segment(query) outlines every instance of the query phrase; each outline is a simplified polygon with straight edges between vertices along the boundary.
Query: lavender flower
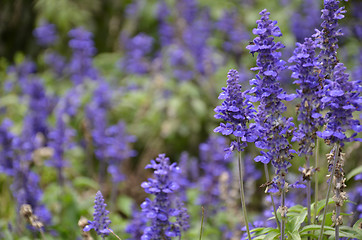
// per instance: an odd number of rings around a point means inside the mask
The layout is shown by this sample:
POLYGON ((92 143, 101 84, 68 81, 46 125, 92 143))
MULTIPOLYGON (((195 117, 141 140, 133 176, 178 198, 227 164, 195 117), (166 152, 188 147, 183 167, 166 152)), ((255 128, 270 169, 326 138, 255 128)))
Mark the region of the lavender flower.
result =
POLYGON ((248 121, 254 118, 254 111, 253 106, 246 97, 246 92, 241 92, 241 86, 239 83, 239 73, 235 70, 230 70, 228 74, 227 87, 222 88, 223 92, 219 95, 219 99, 225 99, 221 106, 216 107, 215 110, 216 114, 214 116, 215 118, 224 120, 226 123, 221 123, 220 126, 214 129, 214 132, 219 132, 225 135, 233 135, 236 137, 241 139, 241 141, 233 141, 230 146, 226 151, 225 159, 229 158, 233 150, 242 151, 246 146, 246 142, 252 142, 256 140, 255 136, 252 132, 255 126, 253 125, 247 126, 248 121))
POLYGON ((92 229, 94 229, 98 235, 102 237, 102 239, 105 239, 105 236, 108 236, 110 232, 109 227, 111 223, 108 216, 109 212, 106 208, 107 204, 105 204, 104 199, 101 192, 99 190, 96 194, 96 195, 94 203, 95 203, 94 208, 95 210, 93 216, 94 221, 88 221, 88 226, 84 227, 83 231, 89 231, 92 229))
POLYGON ((179 2, 178 0, 176 7, 178 10, 179 16, 185 20, 187 24, 190 24, 196 19, 198 11, 197 1, 193 0, 180 0, 179 2))
POLYGON ((73 51, 72 59, 69 65, 69 69, 71 76, 72 81, 76 84, 81 84, 84 80, 89 79, 96 80, 98 77, 98 72, 94 67, 92 62, 92 58, 96 51, 92 38, 92 33, 87 31, 82 28, 76 28, 69 31, 68 35, 72 38, 69 42, 70 49, 71 47, 73 51))
POLYGON ((288 60, 296 65, 289 66, 289 69, 293 71, 292 77, 298 80, 293 82, 298 85, 297 94, 301 100, 301 104, 298 108, 298 120, 301 122, 297 131, 295 131, 292 141, 298 141, 300 145, 299 154, 312 155, 316 139, 316 132, 323 123, 320 112, 321 108, 321 100, 323 93, 319 82, 319 78, 314 68, 317 64, 315 54, 315 46, 313 40, 310 38, 306 38, 304 44, 298 43, 293 56, 288 60))
POLYGON ((41 46, 48 46, 53 45, 58 38, 57 34, 56 27, 54 24, 46 23, 42 23, 40 26, 33 31, 33 35, 36 37, 37 43, 41 46))
POLYGON ((154 240, 162 238, 168 240, 172 237, 181 236, 181 230, 185 230, 189 227, 187 223, 188 215, 185 208, 182 207, 183 205, 175 196, 176 191, 180 188, 175 180, 179 177, 180 171, 176 163, 170 164, 169 159, 164 154, 160 154, 156 160, 151 160, 151 164, 147 164, 146 168, 150 168, 154 169, 154 179, 149 178, 147 182, 143 182, 141 186, 145 189, 146 193, 156 195, 153 201, 147 198, 141 205, 141 207, 145 217, 150 220, 150 225, 145 228, 144 233, 141 238, 143 240, 153 239, 154 240), (170 217, 176 217, 176 222, 171 222, 170 217))

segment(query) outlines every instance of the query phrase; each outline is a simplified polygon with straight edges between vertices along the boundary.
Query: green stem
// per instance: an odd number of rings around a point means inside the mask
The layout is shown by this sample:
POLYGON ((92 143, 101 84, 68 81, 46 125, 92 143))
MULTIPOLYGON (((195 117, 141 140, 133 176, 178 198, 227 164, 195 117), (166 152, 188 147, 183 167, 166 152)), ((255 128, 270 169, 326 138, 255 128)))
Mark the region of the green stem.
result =
MULTIPOLYGON (((271 193, 269 193, 269 194, 271 198, 272 205, 274 213, 274 214, 276 221, 278 229, 281 230, 280 224, 279 221, 277 214, 276 207, 274 201, 274 199, 271 193)), ((267 183, 268 182, 270 181, 268 168, 267 164, 264 164, 264 169, 267 183)))
MULTIPOLYGON (((317 224, 317 209, 319 185, 318 176, 318 172, 316 169, 315 174, 315 195, 314 212, 314 224, 317 224)), ((315 153, 315 168, 318 169, 318 165, 319 165, 318 161, 319 153, 319 140, 317 137, 316 141, 317 143, 315 153)))
POLYGON ((335 144, 334 147, 335 151, 334 153, 334 157, 332 171, 330 175, 330 180, 328 186, 327 194, 326 198, 326 202, 324 208, 323 217, 321 225, 320 235, 319 236, 319 240, 321 240, 323 236, 325 221, 327 210, 327 206, 329 201, 329 197, 332 184, 335 170, 336 167, 337 157, 339 153, 339 144, 335 144))
MULTIPOLYGON (((311 223, 311 180, 309 176, 307 179, 307 220, 309 226, 311 223)), ((309 173, 310 167, 310 158, 308 155, 306 158, 306 168, 309 173)), ((310 238, 308 235, 308 240, 310 240, 310 238)))
MULTIPOLYGON (((281 235, 280 239, 283 240, 285 239, 285 217, 287 216, 282 216, 281 223, 281 235)), ((281 207, 283 213, 284 212, 285 200, 285 183, 284 184, 284 186, 282 188, 281 203, 281 207)), ((285 182, 285 181, 284 180, 283 178, 282 181, 285 182)))
MULTIPOLYGON (((240 192, 241 196, 241 202, 243 211, 244 219, 248 236, 248 239, 251 240, 251 236, 248 223, 247 212, 246 208, 244 191, 243 180, 243 171, 242 166, 243 168, 243 163, 241 155, 241 151, 239 151, 238 161, 239 175, 240 192)), ((238 140, 240 143, 240 138, 238 140)))
POLYGON ((201 209, 202 207, 202 217, 201 222, 200 233, 199 240, 202 240, 203 229, 204 215, 204 208, 202 205, 201 209))

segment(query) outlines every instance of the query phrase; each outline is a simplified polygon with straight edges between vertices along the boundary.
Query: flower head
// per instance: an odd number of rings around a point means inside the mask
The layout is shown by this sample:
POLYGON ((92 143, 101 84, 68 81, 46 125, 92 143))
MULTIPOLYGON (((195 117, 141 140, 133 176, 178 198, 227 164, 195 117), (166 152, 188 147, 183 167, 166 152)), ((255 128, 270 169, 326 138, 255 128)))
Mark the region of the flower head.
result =
POLYGON ((110 234, 109 226, 111 222, 108 216, 109 212, 106 208, 107 204, 105 204, 104 199, 101 192, 99 190, 96 194, 96 195, 94 203, 95 203, 94 207, 95 211, 93 215, 94 219, 93 221, 89 221, 87 226, 82 230, 87 231, 91 231, 89 230, 94 229, 97 233, 99 235, 103 238, 108 235, 110 234))

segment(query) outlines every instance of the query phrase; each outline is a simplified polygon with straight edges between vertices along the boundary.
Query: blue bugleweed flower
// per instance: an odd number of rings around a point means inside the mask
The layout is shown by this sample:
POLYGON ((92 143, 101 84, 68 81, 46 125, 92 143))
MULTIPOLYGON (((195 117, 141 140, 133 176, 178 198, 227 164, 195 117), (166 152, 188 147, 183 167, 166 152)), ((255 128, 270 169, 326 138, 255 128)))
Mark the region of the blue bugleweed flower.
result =
POLYGON ((83 231, 89 231, 92 229, 94 229, 98 235, 102 237, 102 239, 109 235, 110 231, 109 228, 109 224, 110 226, 111 222, 108 216, 109 212, 106 208, 107 205, 104 200, 102 193, 99 190, 96 194, 96 195, 94 203, 95 203, 94 208, 95 210, 93 214, 93 221, 88 221, 88 225, 84 227, 83 231))
POLYGON ((320 85, 318 73, 316 72, 315 67, 317 64, 315 54, 315 46, 314 41, 310 38, 306 38, 304 44, 298 43, 293 55, 288 61, 295 64, 288 68, 293 71, 292 77, 296 79, 293 83, 298 85, 297 94, 301 100, 301 104, 298 108, 298 119, 300 122, 299 129, 295 131, 292 141, 298 141, 300 146, 299 150, 299 154, 312 155, 316 139, 316 132, 323 123, 320 112, 321 110, 321 99, 323 95, 322 86, 320 85))
POLYGON ((250 120, 254 118, 255 114, 255 111, 252 104, 251 104, 246 96, 246 92, 241 92, 241 86, 239 82, 239 73, 235 70, 230 70, 228 74, 227 87, 222 88, 223 92, 219 95, 219 99, 225 99, 221 106, 217 106, 214 111, 217 113, 213 116, 218 119, 222 119, 225 123, 220 123, 220 126, 214 129, 214 132, 219 132, 225 135, 233 135, 237 138, 240 138, 241 141, 233 141, 230 146, 226 151, 225 159, 229 158, 233 150, 241 151, 247 146, 246 142, 254 142, 257 138, 253 132, 255 125, 251 124, 249 126, 247 125, 250 120))
POLYGON ((252 101, 260 101, 255 119, 256 123, 256 128, 253 134, 259 137, 255 144, 257 148, 269 150, 266 152, 261 150, 261 155, 256 157, 255 161, 266 164, 271 162, 276 170, 276 176, 274 180, 275 185, 283 188, 284 184, 284 180, 283 176, 291 165, 290 161, 292 157, 291 153, 295 152, 291 147, 288 138, 294 126, 292 122, 292 118, 286 118, 281 115, 286 110, 286 106, 282 102, 282 100, 290 101, 295 98, 295 94, 288 95, 280 86, 279 77, 280 72, 285 68, 285 62, 281 59, 281 53, 277 51, 285 46, 279 42, 275 43, 273 36, 280 37, 282 35, 276 21, 269 20, 269 14, 266 9, 260 12, 261 18, 257 23, 258 27, 253 29, 253 33, 258 36, 247 47, 253 55, 258 52, 256 63, 257 66, 250 70, 259 71, 255 79, 250 80, 250 84, 255 86, 250 91, 251 95, 247 97, 252 101))
POLYGON ((54 44, 58 38, 57 34, 56 27, 54 24, 46 23, 47 22, 43 23, 33 31, 33 35, 34 35, 36 39, 38 44, 42 46, 49 46, 54 44))
POLYGON ((60 77, 62 77, 66 70, 68 66, 67 65, 65 58, 61 55, 55 52, 46 52, 44 55, 44 60, 47 65, 50 66, 51 69, 55 75, 55 76, 60 77))
POLYGON ((146 168, 154 169, 154 178, 150 178, 147 182, 143 182, 141 185, 145 190, 145 192, 155 196, 154 200, 146 199, 141 205, 141 207, 145 217, 149 220, 149 225, 144 229, 144 233, 141 238, 143 240, 157 240, 161 238, 166 240, 170 240, 172 237, 181 236, 181 230, 187 230, 188 226, 188 215, 186 209, 177 197, 176 194, 179 188, 179 184, 176 182, 180 173, 180 170, 176 163, 170 164, 169 158, 166 157, 165 154, 160 154, 155 160, 151 160, 151 164, 147 164, 146 168), (175 217, 177 222, 171 222, 170 217, 175 217))
POLYGON ((326 128, 323 132, 317 132, 318 136, 326 140, 330 143, 340 143, 343 147, 343 142, 348 142, 353 140, 357 140, 361 141, 361 139, 353 139, 358 133, 353 133, 351 137, 347 137, 345 134, 347 130, 352 130, 355 132, 362 132, 362 127, 359 121, 353 118, 353 112, 362 110, 362 98, 360 95, 360 81, 348 81, 349 75, 345 73, 346 69, 342 63, 338 63, 335 67, 331 79, 326 79, 326 84, 324 88, 325 96, 321 99, 324 109, 328 110, 325 116, 326 128))
POLYGON ((17 84, 18 84, 23 92, 26 92, 27 87, 33 76, 32 76, 36 71, 37 70, 36 65, 33 61, 26 60, 20 64, 11 66, 7 69, 7 75, 10 76, 14 76, 15 78, 16 79, 9 78, 5 84, 5 90, 7 91, 11 91, 16 83, 17 84))
POLYGON ((173 41, 175 31, 174 27, 170 24, 168 22, 168 17, 170 16, 170 12, 171 12, 167 5, 164 1, 161 1, 158 5, 157 13, 157 17, 159 21, 159 27, 158 31, 159 35, 159 39, 163 47, 170 45, 173 41))
POLYGON ((69 47, 73 50, 73 54, 71 60, 69 64, 69 69, 71 76, 72 81, 76 84, 81 84, 84 80, 89 79, 95 80, 98 78, 98 74, 97 70, 93 67, 93 60, 92 58, 96 52, 96 48, 94 47, 94 43, 92 39, 92 33, 87 31, 82 28, 77 28, 70 30, 68 34, 71 39, 69 42, 69 47))

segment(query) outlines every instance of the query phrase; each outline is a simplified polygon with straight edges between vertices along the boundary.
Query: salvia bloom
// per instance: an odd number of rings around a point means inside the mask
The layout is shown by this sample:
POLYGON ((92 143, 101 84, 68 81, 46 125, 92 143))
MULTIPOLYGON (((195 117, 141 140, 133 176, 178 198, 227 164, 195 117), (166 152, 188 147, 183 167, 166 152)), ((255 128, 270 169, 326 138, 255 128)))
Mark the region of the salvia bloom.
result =
POLYGON ((249 120, 253 119, 255 111, 252 104, 251 104, 246 96, 246 92, 241 92, 241 86, 239 82, 239 73, 235 70, 230 70, 228 74, 227 87, 222 88, 223 92, 219 95, 219 99, 225 99, 221 106, 217 106, 214 111, 217 113, 213 116, 216 118, 221 119, 227 123, 220 123, 220 126, 214 129, 214 132, 219 132, 225 135, 233 135, 242 141, 233 141, 230 146, 226 151, 225 159, 229 158, 233 150, 241 151, 247 146, 246 142, 252 142, 256 140, 255 134, 252 133, 252 131, 255 126, 251 124, 247 127, 249 120))
POLYGON ((153 240, 164 239, 169 240, 173 237, 181 236, 181 230, 187 230, 188 226, 188 215, 186 210, 176 196, 176 192, 179 188, 179 184, 174 180, 177 180, 180 173, 180 170, 176 163, 170 164, 169 159, 164 154, 160 154, 156 160, 151 160, 151 164, 147 164, 146 168, 154 169, 154 178, 142 183, 142 187, 144 188, 146 193, 156 195, 153 201, 147 198, 141 205, 141 207, 145 217, 149 220, 149 225, 144 229, 144 233, 141 238, 143 240, 153 240), (169 218, 174 217, 176 218, 176 222, 171 222, 169 218))
POLYGON ((296 79, 293 83, 298 85, 297 94, 299 99, 301 99, 301 103, 298 109, 298 119, 300 122, 299 129, 295 131, 292 141, 296 141, 300 143, 299 154, 312 155, 316 137, 316 132, 323 123, 320 112, 321 108, 321 100, 323 93, 319 81, 319 76, 315 70, 316 62, 314 41, 310 38, 306 38, 304 44, 298 43, 293 55, 288 61, 295 64, 288 68, 293 71, 292 77, 296 79))
POLYGON ((321 17, 323 21, 321 25, 322 29, 321 31, 317 30, 313 37, 315 37, 317 46, 321 49, 319 56, 320 65, 319 66, 321 73, 325 78, 329 78, 329 77, 332 73, 333 68, 336 66, 337 62, 338 37, 344 35, 338 25, 338 20, 344 18, 343 12, 345 13, 344 7, 339 7, 340 1, 336 0, 324 0, 324 9, 322 9, 322 13, 321 17))
POLYGON ((348 81, 349 75, 345 73, 346 69, 342 63, 338 63, 335 68, 331 80, 327 79, 325 87, 324 86, 325 95, 321 100, 323 104, 323 108, 329 110, 326 114, 325 118, 326 124, 326 129, 322 132, 317 132, 318 136, 326 140, 330 143, 340 143, 343 147, 343 142, 348 142, 353 140, 357 133, 354 133, 351 137, 347 137, 344 133, 348 130, 352 130, 356 132, 361 132, 362 128, 359 121, 353 118, 353 112, 362 110, 362 98, 359 96, 360 92, 359 81, 348 81))
POLYGON ((102 239, 109 235, 110 231, 109 226, 111 222, 108 216, 109 212, 106 208, 107 204, 104 201, 104 199, 101 192, 99 190, 96 194, 96 195, 94 203, 95 203, 94 207, 95 211, 93 215, 93 221, 88 221, 88 226, 84 227, 83 231, 89 231, 92 229, 94 229, 98 235, 102 237, 102 239))
POLYGON ((250 70, 259 71, 255 78, 250 81, 250 85, 256 85, 249 92, 255 96, 249 96, 251 101, 260 101, 255 119, 257 127, 256 135, 260 138, 255 143, 257 148, 270 150, 267 152, 261 151, 261 156, 256 156, 255 161, 266 164, 271 162, 275 168, 277 176, 274 180, 275 188, 277 184, 284 187, 284 179, 280 179, 291 165, 289 161, 292 157, 291 153, 294 151, 288 141, 288 137, 291 132, 294 125, 291 118, 286 118, 281 115, 286 110, 286 106, 282 102, 282 100, 290 101, 295 98, 295 94, 289 95, 280 87, 279 76, 280 72, 285 68, 285 62, 280 59, 281 53, 276 51, 284 47, 280 42, 275 43, 273 36, 280 37, 282 34, 278 26, 276 26, 277 22, 269 19, 270 13, 264 10, 260 13, 261 19, 257 21, 258 28, 253 29, 253 33, 257 35, 252 44, 247 46, 252 54, 258 53, 256 64, 258 65, 250 70))
POLYGON ((56 41, 58 37, 57 35, 56 26, 53 24, 47 23, 43 23, 42 25, 37 28, 33 31, 33 34, 36 38, 38 44, 42 46, 48 46, 53 45, 56 41))
POLYGON ((68 34, 71 39, 68 44, 73 51, 71 62, 69 64, 69 69, 71 76, 72 81, 76 84, 81 84, 85 79, 89 79, 96 80, 98 77, 98 72, 94 67, 92 62, 93 60, 92 58, 96 52, 96 48, 94 47, 94 43, 92 39, 92 33, 87 31, 82 28, 76 28, 71 30, 70 30, 68 34))

